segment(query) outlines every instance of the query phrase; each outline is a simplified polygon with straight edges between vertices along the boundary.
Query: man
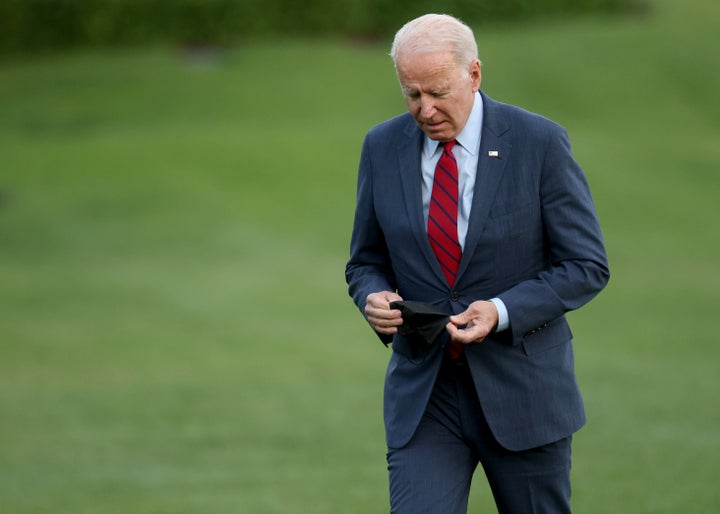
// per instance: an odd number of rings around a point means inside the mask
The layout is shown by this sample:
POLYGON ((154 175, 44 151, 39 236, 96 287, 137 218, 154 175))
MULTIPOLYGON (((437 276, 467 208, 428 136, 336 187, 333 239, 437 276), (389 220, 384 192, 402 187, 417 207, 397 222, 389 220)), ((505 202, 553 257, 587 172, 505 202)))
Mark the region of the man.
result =
POLYGON ((373 127, 364 140, 359 170, 356 211, 346 276, 351 296, 381 340, 393 350, 385 377, 384 410, 392 513, 466 513, 472 473, 481 463, 500 513, 570 513, 570 438, 585 422, 582 400, 575 380, 571 334, 564 314, 585 304, 606 285, 609 275, 601 231, 585 177, 572 156, 566 131, 545 118, 493 100, 480 91, 481 67, 473 32, 459 20, 445 15, 425 15, 408 23, 396 33, 391 53, 409 112, 373 127), (439 338, 426 342, 404 327, 402 304, 389 304, 403 300, 422 302, 451 315, 439 338))

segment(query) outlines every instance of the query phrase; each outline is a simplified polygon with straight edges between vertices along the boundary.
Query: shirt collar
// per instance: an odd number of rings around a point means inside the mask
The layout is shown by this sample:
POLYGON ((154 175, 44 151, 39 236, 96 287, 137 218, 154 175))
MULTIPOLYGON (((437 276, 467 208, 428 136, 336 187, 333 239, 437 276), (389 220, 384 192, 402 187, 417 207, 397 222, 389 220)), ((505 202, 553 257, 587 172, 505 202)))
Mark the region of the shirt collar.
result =
MULTIPOLYGON (((483 119, 483 105, 482 98, 479 92, 476 92, 472 109, 465 126, 456 139, 458 143, 468 152, 472 155, 476 155, 479 151, 480 141, 483 119)), ((430 158, 436 151, 439 145, 439 141, 433 140, 426 135, 424 137, 424 151, 427 158, 430 158)))

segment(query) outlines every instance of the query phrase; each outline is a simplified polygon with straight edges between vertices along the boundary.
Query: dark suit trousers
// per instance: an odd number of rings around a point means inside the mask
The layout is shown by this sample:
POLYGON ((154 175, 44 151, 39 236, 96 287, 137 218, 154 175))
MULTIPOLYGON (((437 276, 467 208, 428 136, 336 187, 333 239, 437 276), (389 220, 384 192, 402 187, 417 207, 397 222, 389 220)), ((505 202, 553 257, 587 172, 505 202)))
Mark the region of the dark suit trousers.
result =
POLYGON ((408 445, 399 449, 390 448, 387 455, 390 484, 391 512, 395 514, 466 514, 472 476, 479 462, 483 467, 500 514, 562 514, 570 512, 571 437, 541 447, 519 452, 508 451, 498 444, 489 429, 476 394, 468 366, 463 355, 457 363, 445 358, 422 421, 408 445))

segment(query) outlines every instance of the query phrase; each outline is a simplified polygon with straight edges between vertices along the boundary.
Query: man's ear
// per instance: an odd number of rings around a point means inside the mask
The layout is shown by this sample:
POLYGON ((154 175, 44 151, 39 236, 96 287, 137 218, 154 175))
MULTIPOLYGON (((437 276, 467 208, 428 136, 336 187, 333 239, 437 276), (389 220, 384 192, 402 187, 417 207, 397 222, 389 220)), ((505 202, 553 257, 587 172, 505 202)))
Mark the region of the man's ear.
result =
POLYGON ((472 83, 473 93, 477 92, 480 88, 481 83, 482 79, 481 65, 480 61, 476 59, 471 63, 469 73, 470 71, 470 78, 472 83))

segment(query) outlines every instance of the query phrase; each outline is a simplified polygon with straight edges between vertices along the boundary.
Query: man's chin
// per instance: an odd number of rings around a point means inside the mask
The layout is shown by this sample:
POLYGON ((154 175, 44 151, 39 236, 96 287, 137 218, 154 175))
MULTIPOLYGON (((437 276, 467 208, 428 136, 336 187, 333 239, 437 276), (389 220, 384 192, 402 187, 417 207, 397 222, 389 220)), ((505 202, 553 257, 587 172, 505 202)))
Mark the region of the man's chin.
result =
POLYGON ((442 142, 445 142, 453 139, 454 138, 453 134, 448 131, 446 126, 444 129, 439 126, 435 128, 424 124, 421 128, 422 130, 430 139, 442 142))
POLYGON ((441 143, 444 143, 454 139, 452 136, 444 132, 431 132, 425 131, 425 134, 432 140, 437 141, 441 143))

